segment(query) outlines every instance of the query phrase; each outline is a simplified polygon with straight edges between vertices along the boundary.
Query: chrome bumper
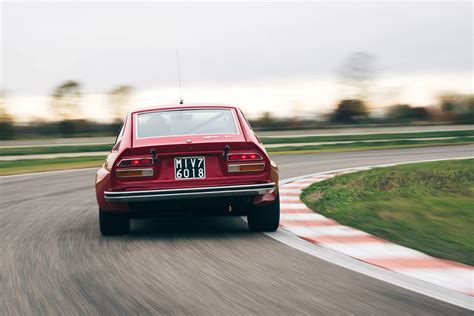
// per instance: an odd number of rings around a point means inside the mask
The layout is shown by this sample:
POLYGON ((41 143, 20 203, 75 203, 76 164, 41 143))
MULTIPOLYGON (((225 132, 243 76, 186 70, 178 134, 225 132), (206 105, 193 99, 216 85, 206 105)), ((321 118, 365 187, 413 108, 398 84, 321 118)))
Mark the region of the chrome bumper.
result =
POLYGON ((263 184, 241 185, 194 188, 172 189, 133 191, 105 192, 104 194, 106 201, 113 202, 131 202, 154 201, 176 199, 184 199, 205 198, 216 197, 239 196, 264 194, 270 190, 275 189, 275 183, 267 183, 263 184))

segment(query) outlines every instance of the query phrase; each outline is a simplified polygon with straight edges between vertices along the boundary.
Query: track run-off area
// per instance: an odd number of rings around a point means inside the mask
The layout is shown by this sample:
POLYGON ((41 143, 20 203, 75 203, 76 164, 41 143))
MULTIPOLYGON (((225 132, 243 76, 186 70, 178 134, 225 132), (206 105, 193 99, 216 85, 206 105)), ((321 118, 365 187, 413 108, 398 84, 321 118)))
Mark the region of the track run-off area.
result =
MULTIPOLYGON (((438 314, 443 315, 470 314, 468 310, 455 306, 320 259, 260 233, 249 233, 246 223, 240 217, 218 218, 191 218, 132 220, 132 234, 121 237, 101 237, 98 228, 98 214, 94 190, 94 169, 74 170, 75 171, 0 177, 0 315, 73 314, 347 314, 438 314)), ((279 165, 282 179, 338 169, 423 160, 473 156, 474 145, 352 152, 290 155, 276 155, 272 157, 279 165)))

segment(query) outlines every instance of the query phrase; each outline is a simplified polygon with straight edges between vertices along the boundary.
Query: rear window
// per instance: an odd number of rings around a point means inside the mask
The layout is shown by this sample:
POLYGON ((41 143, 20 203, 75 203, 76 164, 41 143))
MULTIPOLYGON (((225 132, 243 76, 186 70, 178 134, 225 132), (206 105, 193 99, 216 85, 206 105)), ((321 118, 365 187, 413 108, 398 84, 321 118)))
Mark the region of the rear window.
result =
POLYGON ((232 110, 228 109, 184 109, 180 110, 161 111, 141 113, 137 115, 137 138, 175 136, 210 134, 237 134, 238 130, 232 110))

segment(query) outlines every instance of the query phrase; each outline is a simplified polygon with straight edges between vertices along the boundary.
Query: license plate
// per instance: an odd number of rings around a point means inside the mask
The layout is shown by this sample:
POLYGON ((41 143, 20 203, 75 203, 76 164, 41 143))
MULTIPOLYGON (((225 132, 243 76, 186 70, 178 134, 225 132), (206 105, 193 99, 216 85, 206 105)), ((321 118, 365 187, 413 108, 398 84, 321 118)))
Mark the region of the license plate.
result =
POLYGON ((178 157, 174 158, 175 179, 179 180, 184 179, 200 179, 205 178, 205 158, 201 156, 199 157, 178 157))

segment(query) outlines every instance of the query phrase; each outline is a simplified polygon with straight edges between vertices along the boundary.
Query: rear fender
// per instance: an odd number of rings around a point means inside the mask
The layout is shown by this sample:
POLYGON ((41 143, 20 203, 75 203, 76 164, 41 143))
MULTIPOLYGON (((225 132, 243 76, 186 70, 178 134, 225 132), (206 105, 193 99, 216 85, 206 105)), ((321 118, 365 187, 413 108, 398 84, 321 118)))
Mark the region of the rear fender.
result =
POLYGON ((128 203, 117 203, 105 201, 104 192, 111 190, 114 186, 110 170, 106 169, 104 164, 97 172, 96 177, 96 197, 99 207, 102 211, 119 212, 128 212, 129 210, 128 203))
POLYGON ((253 202, 254 207, 255 206, 262 206, 271 204, 277 197, 279 193, 279 171, 277 166, 275 162, 274 161, 270 161, 271 170, 270 173, 271 182, 273 182, 276 184, 276 188, 273 190, 267 193, 260 195, 256 196, 253 202))

